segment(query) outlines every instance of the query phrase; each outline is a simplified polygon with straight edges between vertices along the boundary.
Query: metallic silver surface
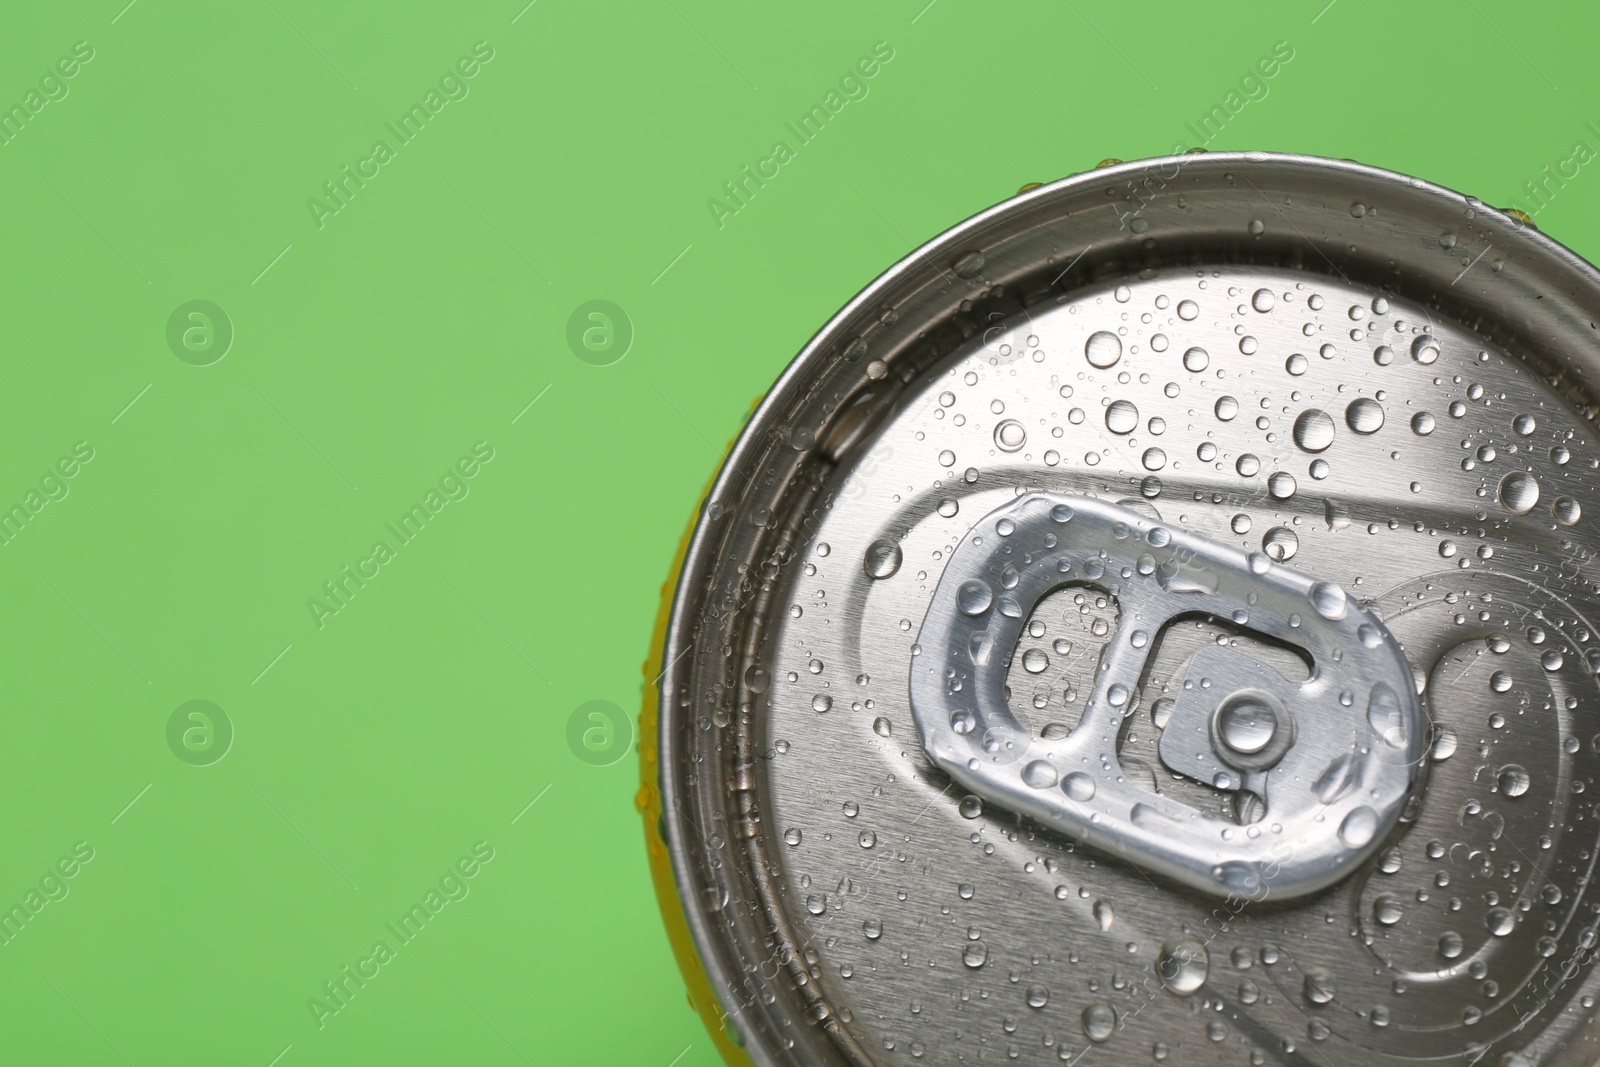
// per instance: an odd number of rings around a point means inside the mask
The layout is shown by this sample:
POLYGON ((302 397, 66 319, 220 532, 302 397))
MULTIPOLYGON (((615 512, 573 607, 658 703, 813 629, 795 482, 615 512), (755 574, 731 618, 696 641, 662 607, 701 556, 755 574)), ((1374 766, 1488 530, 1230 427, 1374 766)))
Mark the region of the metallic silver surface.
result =
MULTIPOLYGON (((1268 154, 1211 154, 1120 164, 1032 190, 953 228, 872 283, 809 343, 756 412, 712 489, 686 558, 664 648, 660 745, 665 834, 698 949, 736 1033, 759 1064, 1043 1062, 1588 1064, 1594 1055, 1596 795, 1600 756, 1596 618, 1600 451, 1594 438, 1600 275, 1561 246, 1482 203, 1427 183, 1352 163, 1268 154), (1068 496, 1107 516, 1130 510, 1201 551, 1255 554, 1346 592, 1348 621, 1372 614, 1402 650, 1430 744, 1425 776, 1391 828, 1380 822, 1345 876, 1299 897, 1263 885, 1220 898, 1102 845, 1084 844, 992 786, 986 799, 924 752, 908 680, 918 633, 979 528, 1037 500, 1068 496)), ((1319 662, 1258 629, 1261 607, 1242 624, 1210 607, 1152 629, 1136 697, 1104 756, 1136 788, 1241 836, 1317 786, 1274 770, 1350 726, 1380 736, 1397 720, 1367 717, 1370 690, 1391 667, 1352 666, 1351 706, 1308 717, 1294 703, 1319 662), (1206 781, 1224 702, 1194 699, 1184 681, 1227 671, 1228 687, 1260 698, 1229 712, 1239 783, 1206 781)), ((1130 593, 1087 585, 1018 599, 1017 644, 990 652, 1007 713, 1035 746, 1069 741, 1134 615, 1130 593)))
MULTIPOLYGON (((925 753, 950 777, 976 794, 1136 864, 1217 896, 1270 892, 1283 900, 1327 887, 1373 853, 1397 822, 1426 756, 1428 740, 1405 658, 1380 621, 1335 583, 1316 580, 1256 552, 1221 545, 1119 506, 1079 496, 1031 494, 991 511, 968 530, 941 575, 913 649, 908 696, 925 753), (1297 684, 1238 650, 1212 646, 1192 655, 1159 740, 1160 762, 1170 770, 1223 791, 1245 790, 1263 803, 1250 824, 1208 814, 1128 778, 1117 756, 1123 725, 1138 713, 1146 670, 1171 622, 1188 616, 1215 617, 1298 650, 1311 661, 1310 676, 1297 684), (1006 669, 1042 597, 1065 588, 1100 590, 1118 604, 1119 624, 1100 646, 1098 669, 1083 701, 1081 717, 1063 737, 1045 737, 1012 713, 1006 669)), ((1039 675, 1048 670, 1048 653, 1036 648, 1023 654, 1024 670, 1039 675)))

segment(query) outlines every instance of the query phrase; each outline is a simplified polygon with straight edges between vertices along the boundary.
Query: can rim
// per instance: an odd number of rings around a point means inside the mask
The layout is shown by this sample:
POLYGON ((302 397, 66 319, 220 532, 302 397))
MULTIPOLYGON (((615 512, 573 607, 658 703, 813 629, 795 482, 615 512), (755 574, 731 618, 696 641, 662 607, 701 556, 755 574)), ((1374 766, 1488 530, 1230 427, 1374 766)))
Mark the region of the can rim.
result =
MULTIPOLYGON (((715 564, 705 507, 730 489, 732 476, 759 446, 758 430, 801 398, 802 382, 849 337, 849 329, 887 293, 930 262, 944 262, 966 242, 995 224, 1018 218, 1042 203, 1078 189, 1148 174, 1157 164, 1224 172, 1229 167, 1274 167, 1318 181, 1346 177, 1390 188, 1414 205, 1457 208, 1469 206, 1500 230, 1532 242, 1534 257, 1543 259, 1554 274, 1564 273, 1586 284, 1600 305, 1600 269, 1530 223, 1476 198, 1406 174, 1349 160, 1283 152, 1231 151, 1196 154, 1170 154, 1109 164, 1034 186, 970 216, 906 253, 835 312, 796 354, 745 421, 703 497, 678 568, 659 661, 665 666, 656 685, 658 784, 662 811, 682 810, 686 795, 674 773, 680 758, 671 698, 684 680, 691 643, 687 633, 696 596, 715 564)), ((686 921, 706 975, 718 997, 734 984, 717 952, 707 951, 717 935, 701 911, 688 905, 696 896, 689 863, 689 843, 676 819, 664 819, 664 842, 686 921)), ((1570 287, 1565 295, 1574 299, 1577 287, 1570 287)))

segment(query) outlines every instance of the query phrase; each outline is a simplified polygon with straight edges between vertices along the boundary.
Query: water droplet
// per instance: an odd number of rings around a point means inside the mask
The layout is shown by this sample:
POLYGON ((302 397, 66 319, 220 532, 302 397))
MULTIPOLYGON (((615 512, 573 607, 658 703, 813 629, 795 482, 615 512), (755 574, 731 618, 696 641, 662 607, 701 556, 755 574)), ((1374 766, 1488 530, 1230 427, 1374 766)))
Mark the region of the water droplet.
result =
POLYGON ((1445 959, 1454 959, 1460 956, 1464 948, 1463 940, 1460 934, 1453 931, 1447 931, 1439 937, 1438 945, 1440 953, 1445 959))
POLYGON ((960 801, 958 805, 958 812, 965 819, 975 819, 983 814, 983 802, 977 795, 967 794, 960 801))
POLYGON ((1097 924, 1102 931, 1109 931, 1115 923, 1115 912, 1112 904, 1104 900, 1097 900, 1092 907, 1092 912, 1097 924))
POLYGON ((903 561, 903 551, 896 541, 880 538, 870 544, 865 553, 863 566, 866 574, 873 579, 881 580, 889 578, 897 572, 903 561))
POLYGON ((959 511, 959 504, 955 499, 949 498, 942 498, 938 503, 936 509, 939 515, 946 518, 954 517, 959 511))
POLYGON ((1249 223, 1247 227, 1248 232, 1254 236, 1258 236, 1264 233, 1266 227, 1264 222, 1259 219, 1252 219, 1249 223))
POLYGON ((1355 785, 1359 776, 1360 766, 1355 753, 1348 753, 1335 759, 1324 771, 1314 783, 1313 790, 1319 800, 1325 805, 1331 805, 1346 793, 1355 785))
POLYGON ((1334 977, 1329 971, 1321 968, 1310 968, 1305 973, 1303 988, 1306 999, 1313 1004, 1320 1005, 1329 1004, 1336 996, 1336 987, 1334 977))
POLYGON ((1370 695, 1367 715, 1369 724, 1375 733, 1389 746, 1399 748, 1405 745, 1407 738, 1405 718, 1399 697, 1386 683, 1378 682, 1373 687, 1370 695))
POLYGON ((1538 501, 1540 490, 1538 482, 1534 475, 1525 471, 1512 471, 1504 476, 1499 483, 1500 502, 1511 513, 1519 515, 1528 513, 1538 501))
POLYGON ((1024 783, 1033 788, 1039 789, 1052 788, 1058 783, 1058 773, 1049 762, 1042 760, 1035 760, 1028 763, 1023 769, 1022 776, 1024 783))
POLYGON ((960 611, 967 616, 976 616, 988 611, 993 602, 993 595, 991 587, 981 579, 969 579, 960 585, 957 592, 957 604, 960 611))
POLYGON ((783 837, 786 844, 792 847, 797 846, 801 843, 803 834, 800 829, 791 827, 785 830, 783 837))
POLYGON ((975 278, 983 271, 985 264, 985 259, 982 253, 977 251, 972 251, 961 256, 952 264, 952 268, 959 278, 970 279, 975 278))
POLYGON ((1239 404, 1236 398, 1229 395, 1224 395, 1217 400, 1214 406, 1214 413, 1219 420, 1225 422, 1233 420, 1239 412, 1239 404))
POLYGON ((1084 1034, 1093 1042, 1100 1043, 1107 1041, 1115 1031, 1117 1023, 1117 1013, 1111 1005, 1103 1002, 1098 1002, 1090 1005, 1083 1010, 1081 1017, 1084 1034))
POLYGON ((1199 990, 1206 982, 1209 972, 1209 959, 1207 949, 1203 942, 1189 937, 1180 937, 1168 941, 1161 946, 1156 959, 1157 973, 1163 985, 1170 991, 1181 996, 1191 995, 1199 990))
POLYGON ((1435 762, 1442 762, 1454 754, 1458 746, 1458 737, 1454 730, 1447 726, 1440 725, 1437 729, 1433 744, 1430 751, 1430 758, 1435 762))
POLYGON ((1340 841, 1349 849, 1361 849, 1371 842, 1377 831, 1378 819, 1376 812, 1369 807, 1363 805, 1352 809, 1342 822, 1338 830, 1340 841))
POLYGON ((877 841, 875 832, 868 830, 863 830, 858 837, 858 842, 862 848, 869 849, 875 846, 877 841))
POLYGON ((1068 504, 1055 504, 1051 510, 1051 516, 1054 522, 1065 523, 1073 519, 1074 511, 1068 504))
POLYGON ((1148 471, 1159 471, 1165 466, 1167 458, 1163 449, 1153 447, 1146 450, 1141 457, 1142 464, 1148 471))
POLYGON ((1113 333, 1106 331, 1097 331, 1089 337, 1085 345, 1085 354, 1089 363, 1096 368, 1103 369, 1113 366, 1123 355, 1123 346, 1121 340, 1113 333))
POLYGON ((988 961, 988 951, 986 945, 981 941, 972 941, 965 946, 962 956, 963 963, 969 968, 975 969, 980 968, 988 961))
POLYGON ((1336 621, 1345 617, 1348 609, 1348 598, 1342 587, 1335 583, 1320 581, 1311 586, 1308 593, 1308 598, 1314 609, 1325 618, 1336 621))
POLYGON ((813 697, 812 704, 813 709, 819 713, 824 713, 830 710, 832 703, 832 698, 826 694, 818 694, 813 697))
POLYGON ((1230 528, 1234 533, 1242 535, 1250 530, 1252 525, 1252 518, 1246 513, 1241 512, 1234 515, 1230 521, 1230 528))
POLYGON ((1557 521, 1563 525, 1571 526, 1577 523, 1582 515, 1582 508, 1575 499, 1565 496, 1556 497, 1552 504, 1552 512, 1557 521))
POLYGON ((888 738, 892 736, 892 725, 888 719, 880 716, 875 719, 873 725, 873 730, 876 735, 884 738, 888 738))
POLYGON ((1413 432, 1420 436, 1426 436, 1432 433, 1436 426, 1436 419, 1430 412, 1420 411, 1413 416, 1410 424, 1413 432))
POLYGON ((1514 679, 1510 674, 1504 671, 1495 671, 1490 678, 1490 687, 1493 692, 1503 693, 1509 690, 1514 684, 1514 679))
POLYGON ((1041 1009, 1047 1005, 1049 998, 1049 991, 1044 985, 1030 985, 1026 991, 1026 1003, 1030 1008, 1041 1009))
POLYGON ((1254 310, 1261 313, 1271 312, 1275 304, 1275 297, 1271 290, 1262 288, 1255 291, 1251 300, 1251 304, 1254 310))
POLYGON ((1217 715, 1216 726, 1220 738, 1227 747, 1237 753, 1248 755, 1259 753, 1269 745, 1276 734, 1278 721, 1275 711, 1266 701, 1247 691, 1230 698, 1224 702, 1217 715))
POLYGON ((1366 435, 1374 433, 1384 425, 1385 413, 1383 407, 1375 400, 1363 397, 1353 400, 1346 408, 1346 422, 1350 429, 1358 434, 1366 435))
POLYGON ((1374 900, 1373 909, 1374 917, 1379 924, 1386 926, 1392 926, 1399 922, 1403 915, 1403 905, 1398 898, 1390 894, 1381 894, 1374 900))
POLYGON ((1440 348, 1438 341, 1431 334, 1420 334, 1413 342, 1411 349, 1412 358, 1422 364, 1431 364, 1439 358, 1440 348))
POLYGON ((1290 473, 1280 471, 1272 474, 1268 479, 1268 491, 1273 498, 1281 500, 1293 497, 1297 488, 1297 482, 1290 473))
POLYGON ((1124 435, 1137 429, 1139 421, 1138 408, 1130 401, 1120 398, 1107 406, 1105 413, 1105 426, 1115 434, 1124 435))
POLYGON ((863 923, 863 934, 869 940, 877 940, 882 936, 883 928, 881 920, 875 919, 866 919, 863 923))
POLYGON ((1293 438, 1296 445, 1307 452, 1318 453, 1324 451, 1333 444, 1335 437, 1335 424, 1333 418, 1324 411, 1315 408, 1302 411, 1293 424, 1293 438))
POLYGON ((1269 529, 1263 537, 1262 546, 1266 555, 1273 561, 1282 562, 1292 558, 1298 550, 1298 537, 1290 528, 1280 526, 1269 529))
POLYGON ((1084 772, 1075 771, 1066 775, 1062 783, 1062 789, 1071 800, 1081 803, 1092 800, 1096 793, 1096 785, 1093 778, 1084 772))
POLYGON ((1183 353, 1182 364, 1186 370, 1195 373, 1203 372, 1209 365, 1209 356, 1206 350, 1200 347, 1191 347, 1183 353))
POLYGON ((1499 769, 1496 776, 1496 781, 1499 792, 1507 797, 1518 797, 1524 795, 1530 787, 1531 779, 1528 770, 1517 764, 1507 764, 1499 769))
POLYGON ((1023 668, 1029 673, 1036 674, 1041 673, 1049 667, 1049 660, 1047 655, 1042 649, 1035 648, 1025 651, 1022 661, 1023 668))
POLYGON ((1002 421, 996 426, 993 436, 996 445, 1001 451, 1012 453, 1021 449, 1026 441, 1026 431, 1022 424, 1014 419, 1007 419, 1002 421))

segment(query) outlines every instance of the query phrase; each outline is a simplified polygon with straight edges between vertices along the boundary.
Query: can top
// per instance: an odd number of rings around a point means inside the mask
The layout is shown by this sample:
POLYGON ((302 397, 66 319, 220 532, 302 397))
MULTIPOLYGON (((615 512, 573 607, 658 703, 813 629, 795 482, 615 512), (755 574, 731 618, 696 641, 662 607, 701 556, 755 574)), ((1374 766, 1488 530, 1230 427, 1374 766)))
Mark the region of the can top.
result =
POLYGON ((665 832, 691 928, 733 1029, 758 1063, 871 1063, 909 1051, 923 1062, 965 1062, 983 1053, 1044 1062, 1108 1043, 1128 1059, 1174 1050, 1180 1063, 1238 1062, 1241 1046, 1286 1063, 1313 1046, 1333 1063, 1512 1053, 1547 1063, 1589 1013, 1594 841, 1585 797, 1600 768, 1597 595, 1600 450, 1593 435, 1600 274, 1521 220, 1435 185, 1354 163, 1265 153, 1212 153, 1121 163, 1030 190, 954 228, 883 274, 813 337, 752 418, 711 491, 686 558, 664 652, 660 742, 665 832))

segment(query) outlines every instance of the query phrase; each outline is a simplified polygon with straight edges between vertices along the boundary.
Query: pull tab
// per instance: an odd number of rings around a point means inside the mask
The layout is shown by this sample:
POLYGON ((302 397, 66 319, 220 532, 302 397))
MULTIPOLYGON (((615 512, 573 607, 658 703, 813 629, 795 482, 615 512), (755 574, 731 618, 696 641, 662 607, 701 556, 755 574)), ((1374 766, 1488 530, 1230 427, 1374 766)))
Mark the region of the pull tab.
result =
POLYGON ((994 510, 971 528, 951 556, 920 629, 910 676, 910 700, 925 750, 952 778, 987 800, 1211 894, 1298 896, 1324 888, 1354 870, 1390 832, 1417 783, 1428 740, 1406 658, 1381 621, 1340 587, 1108 503, 1076 495, 1030 494, 994 510), (1193 656, 1157 749, 1168 769, 1224 790, 1248 789, 1266 802, 1265 816, 1246 827, 1133 784, 1118 762, 1118 729, 1134 703, 1148 658, 1164 625, 1178 616, 1210 615, 1301 649, 1314 667, 1302 684, 1234 649, 1208 646, 1193 656), (1034 607, 1045 595, 1065 585, 1094 586, 1117 600, 1120 625, 1108 639, 1079 722, 1064 739, 1040 739, 1019 723, 1006 702, 1006 664, 1034 607))

